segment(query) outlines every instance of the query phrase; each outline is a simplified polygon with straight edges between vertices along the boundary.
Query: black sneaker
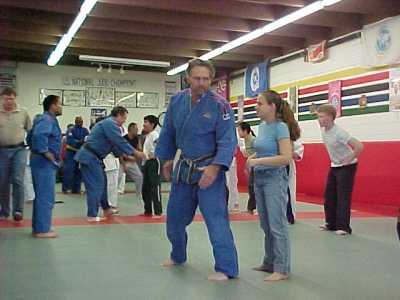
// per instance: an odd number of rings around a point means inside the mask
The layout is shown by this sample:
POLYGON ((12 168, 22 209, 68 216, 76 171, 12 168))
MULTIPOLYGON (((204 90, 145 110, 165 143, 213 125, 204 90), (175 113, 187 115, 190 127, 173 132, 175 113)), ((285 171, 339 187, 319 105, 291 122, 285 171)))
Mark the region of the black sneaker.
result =
POLYGON ((23 220, 23 214, 20 212, 16 212, 13 217, 14 221, 19 222, 23 220))

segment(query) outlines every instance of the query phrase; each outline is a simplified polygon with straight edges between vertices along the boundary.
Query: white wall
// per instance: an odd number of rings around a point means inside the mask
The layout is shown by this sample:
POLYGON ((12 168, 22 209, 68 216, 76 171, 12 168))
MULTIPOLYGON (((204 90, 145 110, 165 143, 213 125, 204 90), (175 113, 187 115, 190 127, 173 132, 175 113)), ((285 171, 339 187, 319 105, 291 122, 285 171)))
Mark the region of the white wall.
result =
POLYGON ((271 67, 270 72, 270 86, 273 87, 277 85, 289 83, 295 81, 309 78, 324 74, 355 67, 361 66, 361 39, 358 38, 328 49, 328 58, 322 62, 313 64, 313 63, 304 62, 304 57, 297 58, 288 62, 271 67))
MULTIPOLYGON (((361 66, 362 55, 361 54, 361 43, 360 38, 329 48, 329 58, 324 62, 313 64, 305 62, 303 58, 299 58, 271 67, 270 74, 271 88, 280 85, 334 72, 361 66)), ((355 137, 363 141, 383 141, 400 140, 400 112, 387 112, 343 117, 337 119, 337 123, 348 131, 355 137)), ((320 131, 317 120, 299 122, 302 132, 302 138, 306 143, 315 142, 321 142, 320 131)), ((243 95, 244 85, 244 78, 241 76, 230 81, 230 86, 231 96, 243 95)), ((258 131, 255 127, 253 131, 258 131)))
MULTIPOLYGON (((144 116, 150 114, 157 115, 164 110, 165 92, 165 83, 166 77, 164 73, 144 72, 138 72, 126 70, 125 74, 121 75, 118 70, 113 70, 111 74, 107 73, 104 69, 101 73, 96 72, 96 67, 59 66, 53 67, 49 67, 43 64, 29 63, 18 63, 17 68, 17 82, 18 102, 23 106, 27 108, 32 118, 35 115, 42 112, 42 107, 39 103, 39 89, 43 88, 54 89, 68 89, 85 90, 83 86, 80 87, 68 85, 64 85, 63 78, 68 77, 75 77, 99 79, 114 79, 118 80, 123 79, 135 80, 133 87, 115 88, 119 91, 130 91, 155 92, 159 94, 159 109, 129 108, 129 116, 126 125, 130 122, 135 122, 142 126, 144 116)), ((63 107, 63 115, 59 117, 60 126, 64 131, 68 123, 73 123, 75 116, 79 115, 83 117, 85 126, 89 127, 91 107, 63 107)), ((111 112, 111 107, 107 107, 107 113, 111 112)))

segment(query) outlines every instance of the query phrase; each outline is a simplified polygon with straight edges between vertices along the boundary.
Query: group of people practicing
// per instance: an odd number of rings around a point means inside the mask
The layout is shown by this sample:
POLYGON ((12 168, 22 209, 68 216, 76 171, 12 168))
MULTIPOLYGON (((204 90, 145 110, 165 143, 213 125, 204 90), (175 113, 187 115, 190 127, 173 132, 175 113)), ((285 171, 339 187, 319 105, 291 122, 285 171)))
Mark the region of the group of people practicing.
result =
MULTIPOLYGON (((155 218, 160 218, 162 213, 161 194, 160 163, 154 156, 154 150, 158 139, 159 133, 157 126, 159 125, 157 116, 151 115, 146 115, 144 119, 142 134, 138 136, 138 127, 136 123, 129 123, 127 134, 122 126, 119 129, 124 139, 135 149, 145 154, 146 159, 139 159, 132 155, 119 156, 118 152, 113 150, 102 159, 104 169, 106 176, 106 187, 107 193, 103 195, 104 199, 104 203, 108 202, 109 208, 107 214, 119 214, 118 201, 118 194, 123 194, 125 189, 125 183, 126 177, 134 182, 138 199, 144 201, 144 216, 152 216, 155 218)), ((67 129, 65 141, 65 152, 63 162, 62 191, 66 194, 81 194, 82 170, 83 170, 79 152, 82 146, 96 151, 99 146, 99 136, 101 141, 102 131, 95 130, 93 138, 96 140, 96 143, 89 139, 89 131, 82 126, 83 121, 81 117, 76 117, 75 124, 67 129)), ((88 212, 88 221, 99 221, 103 219, 93 215, 93 212, 88 212)), ((90 129, 93 131, 96 124, 107 118, 99 117, 90 129)), ((86 185, 90 185, 89 178, 83 179, 86 185)), ((118 110, 124 111, 123 107, 118 110)), ((91 196, 89 202, 92 203, 91 196)), ((89 203, 87 207, 92 207, 89 203)), ((115 109, 111 114, 115 113, 115 109)))
MULTIPOLYGON (((166 215, 166 235, 171 244, 170 257, 161 263, 163 267, 173 267, 187 262, 187 235, 186 228, 192 221, 198 207, 203 215, 212 247, 215 261, 214 271, 207 278, 213 281, 222 281, 239 277, 238 257, 229 219, 227 200, 226 173, 231 166, 238 143, 234 114, 229 103, 209 89, 216 71, 210 62, 194 59, 189 62, 186 78, 189 88, 179 92, 171 98, 159 136, 147 135, 143 151, 126 140, 121 133, 121 126, 127 120, 128 111, 122 107, 115 107, 109 116, 95 125, 73 157, 79 163, 86 190, 89 221, 96 221, 99 217, 99 206, 103 208, 103 217, 109 217, 113 213, 107 200, 107 188, 103 160, 111 153, 127 164, 141 160, 145 160, 142 196, 145 201, 145 190, 151 199, 145 213, 150 215, 152 202, 155 215, 161 215, 159 197, 159 182, 160 161, 163 162, 162 172, 165 179, 172 181, 166 215), (152 144, 146 146, 148 139, 152 144)), ((265 253, 260 265, 254 270, 270 273, 264 280, 275 281, 287 279, 291 271, 288 223, 294 223, 293 207, 288 214, 288 204, 293 196, 288 190, 290 174, 295 172, 293 161, 302 157, 302 146, 296 146, 301 132, 290 106, 274 91, 268 90, 257 95, 256 112, 261 121, 256 138, 247 124, 238 125, 238 132, 245 142, 244 150, 249 181, 250 200, 247 211, 252 212, 257 209, 261 227, 265 235, 265 253)), ((318 120, 321 127, 322 137, 332 162, 326 186, 325 199, 326 222, 320 229, 334 231, 338 235, 351 234, 350 219, 351 194, 357 166, 357 158, 364 146, 335 123, 336 109, 328 103, 318 107, 318 120)), ((32 153, 31 164, 35 194, 32 225, 34 237, 57 237, 51 228, 51 212, 55 197, 54 187, 56 170, 60 153, 61 133, 56 116, 61 114, 62 107, 58 96, 48 96, 43 103, 44 113, 35 119, 33 126, 28 135, 27 141, 32 153)), ((0 153, 15 150, 1 143, 0 153)), ((2 109, 1 113, 7 114, 9 110, 2 109)), ((3 94, 3 101, 10 95, 3 94)), ((151 125, 156 124, 151 120, 147 120, 151 125)), ((7 202, 3 194, 2 203, 7 202)))

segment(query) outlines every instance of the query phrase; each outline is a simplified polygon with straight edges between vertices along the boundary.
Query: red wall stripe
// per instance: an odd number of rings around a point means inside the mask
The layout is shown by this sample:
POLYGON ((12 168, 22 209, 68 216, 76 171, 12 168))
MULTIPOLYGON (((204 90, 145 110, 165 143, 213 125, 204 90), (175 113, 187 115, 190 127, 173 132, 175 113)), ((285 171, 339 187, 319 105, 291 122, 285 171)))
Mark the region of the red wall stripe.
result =
POLYGON ((314 86, 302 89, 299 90, 299 95, 303 95, 307 94, 320 92, 325 91, 327 92, 328 88, 328 84, 324 84, 322 85, 314 86))
MULTIPOLYGON (((399 156, 395 154, 400 153, 400 141, 387 141, 385 142, 363 142, 364 146, 364 150, 360 156, 354 189, 352 199, 355 204, 365 204, 372 207, 375 205, 385 205, 395 207, 400 207, 400 163, 399 156), (387 154, 392 152, 392 156, 387 154)), ((327 176, 330 167, 330 163, 325 146, 321 143, 305 144, 305 150, 303 160, 297 163, 297 193, 317 197, 322 200, 327 176)), ((238 164, 238 173, 239 185, 243 186, 247 186, 247 180, 243 171, 244 169, 245 160, 240 154, 237 156, 238 164)))
POLYGON ((379 73, 378 73, 355 78, 347 79, 342 81, 342 87, 348 87, 354 85, 376 81, 387 79, 389 78, 389 72, 387 71, 379 73))

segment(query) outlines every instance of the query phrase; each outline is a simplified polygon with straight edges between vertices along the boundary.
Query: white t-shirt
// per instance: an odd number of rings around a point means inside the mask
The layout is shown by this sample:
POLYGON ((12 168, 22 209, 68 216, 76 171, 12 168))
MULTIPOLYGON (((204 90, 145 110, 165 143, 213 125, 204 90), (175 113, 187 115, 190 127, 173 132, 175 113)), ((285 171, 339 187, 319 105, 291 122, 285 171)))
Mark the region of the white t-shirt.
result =
POLYGON ((146 135, 145 142, 144 141, 143 151, 146 156, 146 159, 149 159, 149 156, 154 156, 155 148, 158 141, 159 136, 159 132, 155 130, 153 130, 153 131, 146 135))
MULTIPOLYGON (((331 167, 339 167, 344 165, 343 160, 350 156, 353 152, 352 148, 348 144, 352 137, 346 131, 335 124, 330 130, 325 130, 325 128, 322 128, 322 139, 327 149, 331 162, 331 167)), ((357 159, 355 159, 349 163, 353 164, 357 162, 357 159)))

